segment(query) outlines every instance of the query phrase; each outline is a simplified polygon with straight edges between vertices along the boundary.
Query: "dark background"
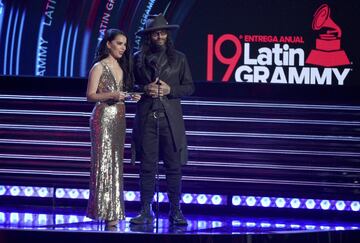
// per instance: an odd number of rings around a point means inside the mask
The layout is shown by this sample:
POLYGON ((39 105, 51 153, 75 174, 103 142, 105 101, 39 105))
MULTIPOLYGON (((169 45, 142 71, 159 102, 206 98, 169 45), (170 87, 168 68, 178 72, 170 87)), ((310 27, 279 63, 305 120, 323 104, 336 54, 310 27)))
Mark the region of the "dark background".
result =
MULTIPOLYGON (((190 63, 195 81, 200 82, 206 82, 206 66, 207 34, 213 34, 216 38, 224 34, 255 34, 264 35, 303 36, 305 43, 289 45, 291 47, 300 47, 304 49, 306 57, 315 44, 315 39, 319 34, 311 29, 313 15, 319 6, 325 3, 329 5, 331 12, 330 16, 342 30, 343 34, 340 44, 352 63, 352 70, 345 81, 345 85, 359 87, 359 72, 358 67, 360 52, 358 44, 359 30, 356 25, 360 20, 359 14, 360 4, 356 1, 319 1, 273 0, 233 1, 229 0, 217 1, 196 0, 182 1, 168 1, 164 0, 156 1, 116 1, 111 11, 106 11, 106 5, 108 1, 103 0, 87 1, 83 0, 75 1, 66 0, 48 4, 55 7, 52 17, 51 27, 45 25, 43 37, 48 41, 46 59, 46 71, 43 76, 70 77, 86 77, 92 61, 100 33, 100 26, 104 11, 112 14, 105 28, 119 28, 126 31, 134 48, 138 47, 138 37, 134 34, 142 25, 141 23, 147 15, 166 11, 166 16, 170 23, 181 25, 181 29, 173 34, 177 48, 186 54, 190 63), (62 34, 64 25, 66 26, 63 38, 63 51, 59 59, 62 34)), ((0 75, 35 75, 36 58, 40 26, 48 0, 3 0, 2 10, 2 23, 0 43, 0 75), (23 14, 24 22, 21 35, 20 27, 23 14)), ((215 60, 214 82, 219 82, 224 73, 226 66, 215 60)), ((223 45, 223 53, 230 57, 234 49, 231 44, 227 43, 223 45)), ((273 47, 273 43, 258 43, 257 46, 273 47)), ((235 82, 232 74, 229 82, 235 82)))

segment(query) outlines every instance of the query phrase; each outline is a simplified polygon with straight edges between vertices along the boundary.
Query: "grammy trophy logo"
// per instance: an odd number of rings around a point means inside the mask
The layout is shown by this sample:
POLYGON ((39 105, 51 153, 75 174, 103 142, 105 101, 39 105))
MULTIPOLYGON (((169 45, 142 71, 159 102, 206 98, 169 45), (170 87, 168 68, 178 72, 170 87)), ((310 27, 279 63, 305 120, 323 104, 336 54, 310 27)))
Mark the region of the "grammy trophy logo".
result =
POLYGON ((227 33, 217 37, 213 34, 208 34, 207 45, 207 81, 213 81, 215 64, 222 64, 226 67, 222 77, 216 77, 223 82, 227 82, 234 79, 236 82, 298 85, 344 85, 347 78, 352 69, 351 64, 344 50, 341 49, 341 42, 342 32, 339 26, 330 18, 330 9, 327 4, 323 4, 316 10, 312 23, 312 29, 319 33, 316 39, 315 49, 309 50, 305 47, 304 43, 311 40, 306 40, 306 37, 299 35, 277 35, 270 33, 266 34, 246 33, 237 34, 233 33, 227 33), (232 44, 233 50, 231 55, 223 51, 222 47, 225 43, 232 44))
POLYGON ((326 4, 322 4, 317 10, 314 15, 314 18, 312 24, 312 29, 316 31, 320 31, 322 29, 326 29, 326 33, 319 34, 319 36, 316 40, 316 49, 311 50, 309 55, 306 60, 306 63, 320 66, 329 67, 347 65, 351 64, 344 50, 342 50, 340 45, 341 41, 342 32, 339 26, 331 19, 330 14, 330 7, 326 4))

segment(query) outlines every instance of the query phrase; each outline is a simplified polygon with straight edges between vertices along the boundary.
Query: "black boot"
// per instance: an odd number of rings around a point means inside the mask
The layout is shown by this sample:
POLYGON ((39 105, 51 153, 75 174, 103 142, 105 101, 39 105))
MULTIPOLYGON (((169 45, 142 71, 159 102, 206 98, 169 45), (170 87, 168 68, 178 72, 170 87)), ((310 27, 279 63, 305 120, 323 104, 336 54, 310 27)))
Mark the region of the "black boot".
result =
POLYGON ((169 220, 171 225, 187 226, 188 225, 187 221, 182 212, 179 205, 170 205, 170 209, 169 220))
POLYGON ((130 222, 132 224, 140 225, 143 224, 153 224, 154 218, 154 213, 152 210, 152 206, 149 202, 148 204, 144 204, 141 209, 141 211, 139 215, 131 219, 130 222))

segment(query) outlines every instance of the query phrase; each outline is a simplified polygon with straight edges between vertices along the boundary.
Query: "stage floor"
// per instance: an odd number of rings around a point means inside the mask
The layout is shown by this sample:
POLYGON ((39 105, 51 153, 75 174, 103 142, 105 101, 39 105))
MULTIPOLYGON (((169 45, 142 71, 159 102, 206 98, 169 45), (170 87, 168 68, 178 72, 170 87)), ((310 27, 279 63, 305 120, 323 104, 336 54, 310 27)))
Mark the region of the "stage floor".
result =
POLYGON ((285 242, 298 243, 309 243, 313 242, 322 243, 334 242, 345 243, 349 242, 356 243, 360 238, 360 222, 352 220, 324 219, 309 218, 303 219, 299 218, 246 216, 237 215, 227 216, 219 216, 186 214, 189 225, 185 227, 178 227, 170 226, 165 212, 160 214, 158 228, 156 225, 136 226, 129 224, 130 218, 136 215, 135 211, 127 211, 127 219, 120 222, 116 229, 106 230, 104 223, 92 220, 84 216, 84 209, 60 208, 53 209, 46 207, 37 208, 32 206, 26 207, 22 206, 12 207, 0 207, 0 243, 24 242, 28 241, 40 243, 44 242, 48 243, 93 242, 136 242, 157 243, 161 242, 182 243, 222 243, 226 242, 261 243, 281 243, 285 242))
MULTIPOLYGON (((265 217, 242 217, 241 215, 225 216, 219 216, 186 214, 188 221, 188 226, 171 226, 168 221, 167 214, 160 212, 158 226, 154 225, 136 226, 129 223, 130 218, 136 215, 135 211, 127 212, 126 220, 120 222, 117 228, 110 229, 115 233, 136 233, 187 234, 243 234, 305 232, 332 231, 355 230, 360 230, 360 222, 348 221, 332 219, 312 219, 265 217)), ((97 232, 108 231, 103 222, 91 220, 85 216, 82 210, 67 208, 52 210, 49 208, 20 208, 0 207, 0 229, 15 230, 15 229, 30 230, 71 231, 80 231, 97 232)))

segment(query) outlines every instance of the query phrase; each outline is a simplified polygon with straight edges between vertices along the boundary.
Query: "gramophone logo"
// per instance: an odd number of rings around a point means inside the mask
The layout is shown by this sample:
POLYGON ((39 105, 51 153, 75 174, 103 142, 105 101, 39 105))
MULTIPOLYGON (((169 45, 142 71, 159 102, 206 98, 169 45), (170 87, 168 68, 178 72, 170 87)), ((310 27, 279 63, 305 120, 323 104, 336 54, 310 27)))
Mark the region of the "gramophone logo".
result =
POLYGON ((316 41, 315 47, 308 55, 308 50, 304 48, 305 39, 302 35, 289 36, 283 35, 259 34, 253 33, 249 34, 245 33, 240 34, 227 33, 216 38, 213 34, 208 34, 207 65, 207 81, 214 81, 214 63, 221 64, 225 67, 221 81, 226 82, 233 78, 236 82, 300 85, 344 85, 349 73, 352 69, 349 66, 350 62, 344 50, 341 49, 341 39, 342 33, 340 28, 330 17, 330 8, 325 4, 319 7, 316 12, 312 23, 312 27, 318 34, 316 41), (234 48, 232 55, 223 52, 222 45, 226 42, 231 43, 234 48))
POLYGON ((316 31, 324 30, 323 33, 320 33, 318 38, 316 38, 316 49, 311 50, 309 55, 306 60, 306 64, 312 64, 320 66, 329 67, 341 66, 350 64, 349 60, 344 50, 341 49, 341 40, 342 32, 339 26, 333 22, 330 16, 330 7, 326 4, 322 4, 317 10, 314 15, 314 18, 312 24, 312 29, 316 31))

